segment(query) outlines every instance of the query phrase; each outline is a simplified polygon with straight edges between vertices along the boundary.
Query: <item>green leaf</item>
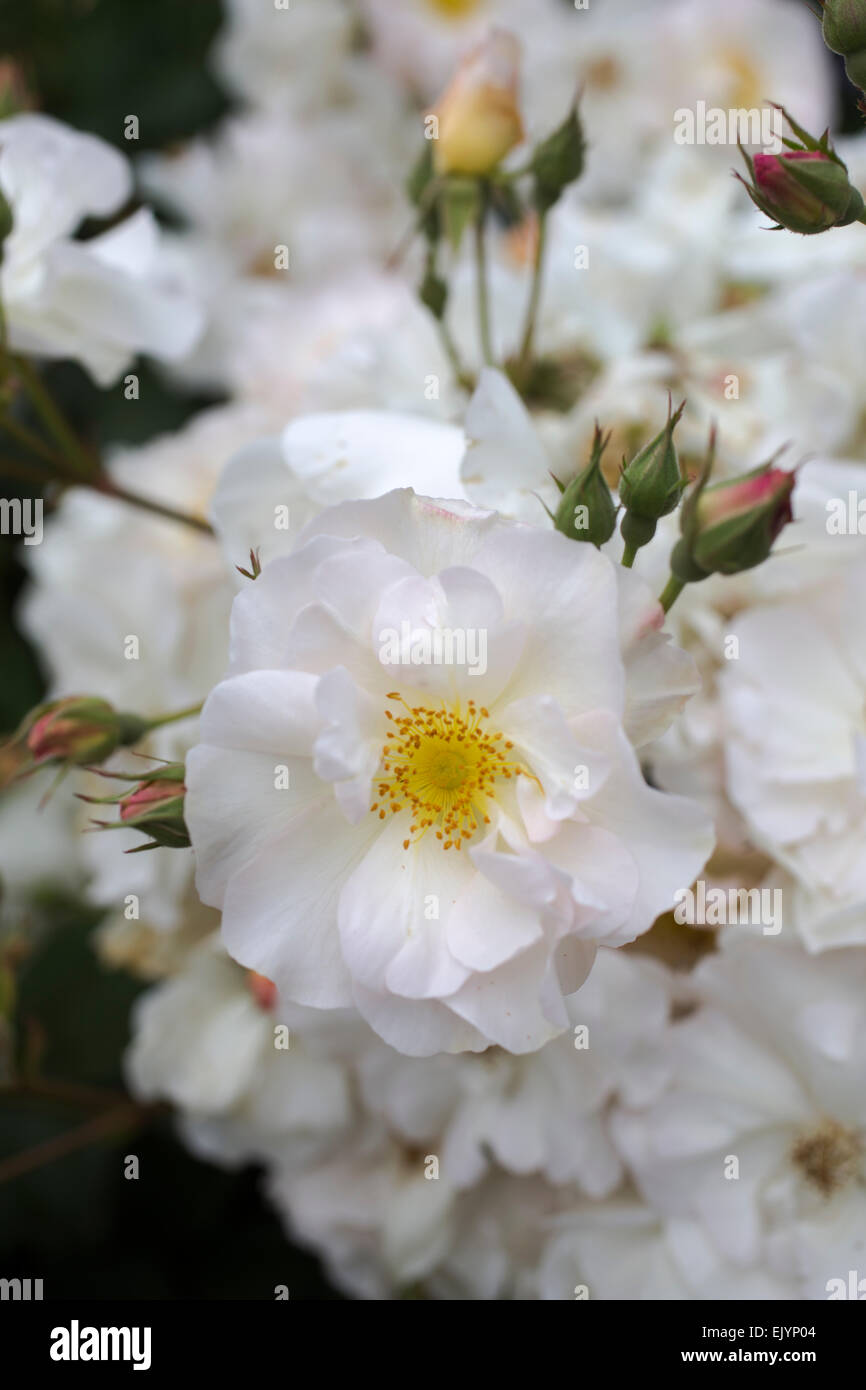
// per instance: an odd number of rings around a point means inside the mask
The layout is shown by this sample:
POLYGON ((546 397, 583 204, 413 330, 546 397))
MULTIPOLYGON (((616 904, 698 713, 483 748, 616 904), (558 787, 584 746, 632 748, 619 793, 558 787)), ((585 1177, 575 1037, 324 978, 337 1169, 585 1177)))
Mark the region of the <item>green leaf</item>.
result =
POLYGON ((557 202, 565 188, 580 177, 584 166, 585 143, 576 104, 571 109, 563 124, 535 148, 530 166, 535 180, 534 200, 539 212, 545 212, 557 202))

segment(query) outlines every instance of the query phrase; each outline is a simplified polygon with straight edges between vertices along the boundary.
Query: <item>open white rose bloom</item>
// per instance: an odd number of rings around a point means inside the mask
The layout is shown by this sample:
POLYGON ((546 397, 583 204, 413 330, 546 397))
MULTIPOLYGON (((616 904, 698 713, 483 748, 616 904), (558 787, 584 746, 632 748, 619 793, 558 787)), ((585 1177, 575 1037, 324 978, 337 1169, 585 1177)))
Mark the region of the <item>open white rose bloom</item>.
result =
MULTIPOLYGON (((147 56, 165 52, 164 6, 137 8, 143 38, 127 115, 58 17, 75 73, 56 119, 57 75, 40 53, 0 59, 0 585, 10 613, 0 613, 0 1136, 0 1196, 17 1195, 10 1247, 19 1259, 26 1222, 66 1235, 67 1173, 103 1218, 57 1267, 71 1286, 92 1259, 97 1296, 396 1299, 675 1302, 866 1299, 866 1254, 866 144, 854 81, 866 50, 866 0, 823 0, 823 23, 794 0, 535 0, 223 0, 172 35, 172 63, 147 56), (102 1289, 98 1243, 118 1212, 125 1286, 102 1289), (207 1244, 192 1187, 221 1243, 207 1244)), ((80 25, 113 23, 97 3, 80 25)))
POLYGON ((229 676, 210 694, 187 766, 187 809, 202 899, 222 909, 226 946, 241 963, 273 979, 282 998, 323 1009, 354 1005, 386 1041, 407 1054, 478 1050, 494 1043, 518 1053, 535 1050, 568 1025, 563 999, 584 983, 598 945, 632 942, 697 874, 712 847, 711 827, 695 805, 646 786, 633 745, 662 730, 695 685, 690 661, 657 634, 662 612, 642 583, 587 546, 462 505, 426 499, 402 489, 373 502, 330 508, 304 530, 292 555, 269 564, 258 581, 234 601, 229 676))

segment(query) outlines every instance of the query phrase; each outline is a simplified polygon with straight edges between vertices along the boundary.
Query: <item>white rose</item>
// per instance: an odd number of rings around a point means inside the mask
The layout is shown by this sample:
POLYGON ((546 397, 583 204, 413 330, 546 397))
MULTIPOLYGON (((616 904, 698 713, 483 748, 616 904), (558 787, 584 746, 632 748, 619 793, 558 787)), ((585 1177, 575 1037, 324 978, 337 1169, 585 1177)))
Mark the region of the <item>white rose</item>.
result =
POLYGON ((591 548, 457 503, 433 502, 402 489, 377 500, 331 507, 306 529, 294 554, 274 561, 234 602, 229 676, 211 693, 202 716, 201 743, 189 754, 187 810, 202 898, 222 910, 226 945, 236 959, 274 980, 285 999, 320 1008, 356 1006, 386 1041, 411 1055, 481 1049, 493 1042, 515 1052, 533 1051, 569 1025, 564 1002, 589 973, 597 944, 620 945, 641 934, 695 876, 712 846, 710 826, 693 804, 646 786, 631 741, 655 735, 695 686, 690 664, 657 633, 662 611, 642 583, 591 548))

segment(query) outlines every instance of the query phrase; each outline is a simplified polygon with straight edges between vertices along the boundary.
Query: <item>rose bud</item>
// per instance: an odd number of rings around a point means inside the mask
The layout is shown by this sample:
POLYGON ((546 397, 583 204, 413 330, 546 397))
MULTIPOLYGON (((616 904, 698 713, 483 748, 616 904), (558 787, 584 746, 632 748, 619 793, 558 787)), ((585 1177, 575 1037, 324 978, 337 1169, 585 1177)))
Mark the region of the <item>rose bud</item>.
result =
POLYGON ((619 486, 619 497, 626 511, 621 524, 621 533, 629 551, 633 551, 652 541, 658 520, 675 509, 686 484, 682 477, 673 438, 674 432, 684 409, 684 401, 673 415, 669 399, 668 418, 663 429, 623 468, 619 486))
POLYGON ((827 133, 818 141, 795 123, 783 108, 779 108, 801 142, 785 141, 791 147, 779 154, 758 154, 751 158, 745 150, 741 150, 751 176, 751 184, 737 175, 744 184, 752 200, 776 225, 804 235, 818 234, 836 226, 844 226, 864 218, 864 203, 859 191, 850 184, 846 166, 830 147, 827 133))
POLYGON ((117 712, 107 701, 94 697, 74 696, 60 699, 38 707, 25 721, 24 738, 32 763, 37 765, 51 761, 82 765, 102 762, 120 746, 134 742, 146 731, 146 722, 135 716, 117 712))
POLYGON ((123 826, 138 829, 151 837, 149 844, 141 848, 160 846, 171 848, 186 848, 190 843, 184 819, 184 802, 185 792, 183 763, 167 765, 144 780, 132 791, 119 799, 120 821, 123 826))
POLYGON ((554 519, 555 528, 570 538, 601 546, 614 532, 616 521, 616 508, 613 497, 601 470, 601 459, 610 437, 604 437, 596 424, 590 463, 565 486, 557 482, 562 494, 554 519))
POLYGON ((774 467, 768 463, 738 478, 708 486, 699 485, 692 499, 694 505, 684 510, 682 536, 671 556, 671 572, 683 582, 694 582, 713 573, 730 575, 755 567, 767 558, 780 531, 793 519, 791 501, 795 478, 793 473, 774 467))
POLYGON ((823 10, 822 30, 825 43, 833 52, 844 56, 846 72, 853 84, 861 88, 866 88, 866 0, 822 0, 823 10))
POLYGON ((433 150, 434 168, 437 174, 485 175, 493 170, 515 145, 522 141, 524 134, 518 103, 518 67, 520 47, 516 38, 506 30, 494 29, 465 58, 433 113, 438 119, 438 131, 433 150))

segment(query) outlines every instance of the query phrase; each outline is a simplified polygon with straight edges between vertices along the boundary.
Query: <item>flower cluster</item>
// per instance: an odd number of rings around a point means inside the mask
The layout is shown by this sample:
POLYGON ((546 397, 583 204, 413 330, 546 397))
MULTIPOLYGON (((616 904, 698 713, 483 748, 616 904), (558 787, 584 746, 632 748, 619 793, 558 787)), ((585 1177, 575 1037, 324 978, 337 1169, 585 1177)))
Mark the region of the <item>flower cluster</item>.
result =
MULTIPOLYGON (((181 148, 128 161, 104 141, 27 110, 0 119, 0 423, 46 498, 45 534, 19 552, 28 576, 15 618, 38 654, 48 689, 0 750, 0 955, 46 881, 78 894, 102 915, 93 943, 103 962, 149 983, 134 1008, 124 1072, 133 1097, 171 1103, 192 1152, 231 1169, 254 1162, 288 1235, 319 1253, 338 1288, 362 1299, 826 1299, 866 1258, 866 476, 865 472, 866 134, 810 136, 834 124, 832 72, 816 18, 779 0, 629 0, 589 7, 516 0, 299 0, 284 8, 227 0, 212 71, 234 102, 229 115, 181 148), (142 352, 157 358, 168 388, 221 400, 164 435, 98 451, 53 399, 45 363, 72 358, 101 386, 113 385, 142 352), (731 115, 728 140, 674 139, 676 106, 718 133, 731 115), (128 208, 133 179, 172 219, 128 208), (750 198, 729 172, 742 146, 750 198)), ((823 39, 866 82, 866 3, 824 0, 823 39)))

